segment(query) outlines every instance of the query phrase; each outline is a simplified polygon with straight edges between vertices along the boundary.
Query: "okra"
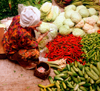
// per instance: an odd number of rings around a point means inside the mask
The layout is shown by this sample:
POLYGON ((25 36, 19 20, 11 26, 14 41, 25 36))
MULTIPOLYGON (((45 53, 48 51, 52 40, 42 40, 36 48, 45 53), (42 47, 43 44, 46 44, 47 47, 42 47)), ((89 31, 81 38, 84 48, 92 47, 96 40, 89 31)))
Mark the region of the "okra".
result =
POLYGON ((77 74, 72 67, 71 66, 71 71, 76 74, 77 74))
POLYGON ((73 81, 76 83, 78 83, 78 79, 72 76, 73 81))
POLYGON ((71 83, 67 81, 67 86, 70 88, 74 88, 71 83))

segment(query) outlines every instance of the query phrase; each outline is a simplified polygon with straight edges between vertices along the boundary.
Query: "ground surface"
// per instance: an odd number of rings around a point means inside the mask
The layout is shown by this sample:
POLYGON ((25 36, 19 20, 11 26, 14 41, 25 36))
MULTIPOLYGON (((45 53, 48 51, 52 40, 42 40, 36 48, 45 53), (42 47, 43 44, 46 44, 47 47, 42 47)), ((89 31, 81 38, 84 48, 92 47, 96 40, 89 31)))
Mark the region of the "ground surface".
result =
MULTIPOLYGON (((47 79, 45 80, 40 79, 34 76, 34 70, 27 70, 22 67, 19 65, 11 62, 7 59, 3 60, 0 60, 0 91, 39 91, 39 90, 38 84, 42 84, 45 85, 49 84, 49 81, 47 79)), ((51 69, 50 76, 54 77, 52 76, 54 76, 53 69, 51 69)))

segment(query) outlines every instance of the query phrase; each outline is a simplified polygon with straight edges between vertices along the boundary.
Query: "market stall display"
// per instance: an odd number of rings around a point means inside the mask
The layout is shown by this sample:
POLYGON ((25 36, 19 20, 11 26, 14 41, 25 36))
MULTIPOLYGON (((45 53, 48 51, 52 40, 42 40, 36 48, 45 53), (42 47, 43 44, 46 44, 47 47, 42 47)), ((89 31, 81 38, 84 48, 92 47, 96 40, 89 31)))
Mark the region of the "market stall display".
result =
MULTIPOLYGON (((36 38, 38 38, 40 34, 47 33, 45 32, 49 31, 48 35, 44 38, 43 39, 39 44, 40 58, 42 61, 46 61, 43 63, 47 63, 50 67, 54 69, 54 71, 55 75, 53 79, 49 74, 49 70, 48 75, 46 78, 50 81, 50 84, 45 86, 41 84, 38 84, 39 88, 40 86, 40 91, 100 91, 100 84, 99 86, 100 80, 100 66, 99 68, 100 62, 100 16, 99 11, 100 9, 98 0, 81 0, 83 1, 75 0, 59 0, 55 0, 55 2, 60 6, 53 5, 51 2, 43 2, 39 8, 41 12, 41 21, 42 21, 41 25, 37 28, 38 32, 34 32, 36 33, 36 38), (58 6, 64 7, 62 12, 60 8, 60 7, 58 6)), ((40 73, 45 72, 45 70, 43 67, 39 66, 39 68, 34 70, 40 72, 37 76, 43 79, 45 74, 41 75, 40 73)), ((30 5, 28 2, 25 4, 30 5)))

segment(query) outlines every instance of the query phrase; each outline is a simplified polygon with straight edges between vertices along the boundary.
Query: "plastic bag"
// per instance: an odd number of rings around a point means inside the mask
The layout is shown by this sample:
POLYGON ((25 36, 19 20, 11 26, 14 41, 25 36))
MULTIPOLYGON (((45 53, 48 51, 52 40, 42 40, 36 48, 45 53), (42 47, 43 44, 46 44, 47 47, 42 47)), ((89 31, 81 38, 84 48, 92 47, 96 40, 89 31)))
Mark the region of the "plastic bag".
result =
POLYGON ((47 53, 47 48, 46 47, 44 48, 41 50, 40 49, 39 61, 48 61, 48 58, 45 58, 45 54, 47 53))

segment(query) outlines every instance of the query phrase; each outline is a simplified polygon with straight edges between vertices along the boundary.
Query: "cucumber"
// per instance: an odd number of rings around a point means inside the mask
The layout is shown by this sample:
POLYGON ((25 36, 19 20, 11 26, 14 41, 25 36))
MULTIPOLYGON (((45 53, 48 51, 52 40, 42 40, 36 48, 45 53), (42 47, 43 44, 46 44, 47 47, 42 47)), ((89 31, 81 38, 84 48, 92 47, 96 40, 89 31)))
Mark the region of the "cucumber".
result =
POLYGON ((87 91, 87 89, 85 87, 81 86, 80 85, 80 89, 83 91, 87 91))
POLYGON ((100 73, 100 62, 97 62, 97 68, 99 71, 100 73))
POLYGON ((76 91, 78 89, 79 85, 78 83, 74 88, 74 91, 76 91))
POLYGON ((62 81, 62 85, 65 90, 67 88, 65 83, 63 82, 62 81))
POLYGON ((96 84, 100 84, 100 80, 99 78, 96 82, 96 84))
POLYGON ((98 75, 99 77, 100 73, 99 70, 94 66, 92 68, 98 75))
POLYGON ((78 68, 78 72, 81 77, 83 77, 83 75, 82 71, 78 68))

